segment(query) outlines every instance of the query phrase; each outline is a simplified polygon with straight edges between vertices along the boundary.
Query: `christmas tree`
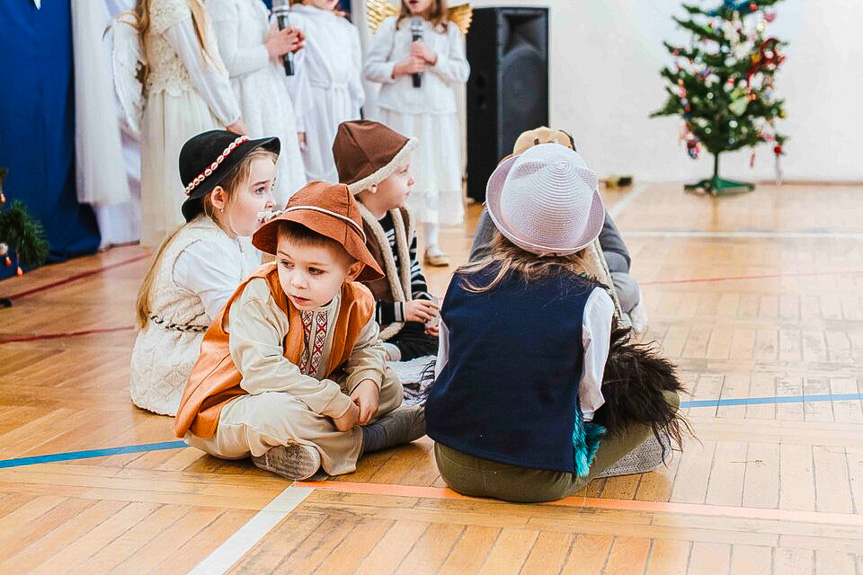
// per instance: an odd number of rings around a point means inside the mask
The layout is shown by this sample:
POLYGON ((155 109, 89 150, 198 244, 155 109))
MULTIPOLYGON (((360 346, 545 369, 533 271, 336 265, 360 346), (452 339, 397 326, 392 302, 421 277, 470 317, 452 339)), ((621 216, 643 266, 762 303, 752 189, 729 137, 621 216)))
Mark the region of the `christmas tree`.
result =
POLYGON ((688 190, 701 190, 716 195, 753 190, 753 184, 722 179, 719 175, 719 158, 721 153, 753 147, 750 164, 754 164, 756 146, 763 142, 773 145, 779 179, 779 161, 786 138, 775 129, 775 119, 786 117, 782 101, 774 97, 774 75, 785 58, 780 51, 786 44, 772 37, 765 37, 766 26, 776 18, 771 8, 781 0, 724 0, 718 8, 708 10, 696 5, 683 4, 688 18, 673 18, 684 29, 693 34, 688 48, 664 43, 674 60, 673 65, 662 70, 661 75, 671 84, 665 87, 668 97, 664 106, 650 117, 678 115, 685 121, 680 140, 685 141, 689 157, 697 158, 703 146, 714 158, 713 177, 684 187, 688 190))
MULTIPOLYGON (((41 224, 29 215, 23 202, 19 200, 13 201, 11 207, 7 208, 3 186, 8 172, 7 168, 0 168, 0 256, 7 267, 13 266, 12 257, 14 253, 17 275, 23 275, 22 265, 27 266, 43 263, 47 258, 49 247, 41 224)), ((12 304, 8 299, 0 298, 0 307, 7 307, 12 304)))

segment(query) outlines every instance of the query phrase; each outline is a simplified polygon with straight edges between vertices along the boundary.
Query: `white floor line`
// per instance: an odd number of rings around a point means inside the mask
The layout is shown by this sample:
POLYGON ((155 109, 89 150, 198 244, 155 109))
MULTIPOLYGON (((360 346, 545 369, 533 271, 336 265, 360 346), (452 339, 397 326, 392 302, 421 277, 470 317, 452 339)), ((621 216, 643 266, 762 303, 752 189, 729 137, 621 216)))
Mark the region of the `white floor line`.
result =
POLYGON ((735 232, 721 232, 673 230, 658 231, 648 230, 635 230, 633 231, 621 231, 623 236, 634 238, 670 238, 674 237, 687 238, 726 238, 735 239, 739 238, 772 239, 863 239, 863 233, 845 232, 735 232))
POLYGON ((262 509, 235 533, 192 570, 189 574, 200 575, 220 575, 224 573, 273 528, 304 500, 313 490, 312 488, 298 487, 291 485, 269 503, 266 507, 262 509))
POLYGON ((607 210, 613 219, 617 219, 628 206, 650 186, 647 184, 636 184, 631 192, 607 210))

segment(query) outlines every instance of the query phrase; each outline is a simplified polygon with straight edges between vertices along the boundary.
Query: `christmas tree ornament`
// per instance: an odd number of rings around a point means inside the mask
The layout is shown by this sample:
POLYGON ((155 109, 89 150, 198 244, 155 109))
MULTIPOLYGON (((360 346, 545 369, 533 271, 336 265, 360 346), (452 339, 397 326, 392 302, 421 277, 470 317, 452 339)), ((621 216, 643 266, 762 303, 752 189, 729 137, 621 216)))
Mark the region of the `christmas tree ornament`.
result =
POLYGON ((9 208, 6 204, 6 197, 3 190, 8 172, 7 168, 0 168, 0 254, 6 267, 12 267, 13 263, 10 256, 15 255, 15 264, 17 276, 23 274, 23 266, 38 265, 47 259, 49 248, 44 231, 40 223, 29 215, 24 204, 21 200, 14 200, 9 208))

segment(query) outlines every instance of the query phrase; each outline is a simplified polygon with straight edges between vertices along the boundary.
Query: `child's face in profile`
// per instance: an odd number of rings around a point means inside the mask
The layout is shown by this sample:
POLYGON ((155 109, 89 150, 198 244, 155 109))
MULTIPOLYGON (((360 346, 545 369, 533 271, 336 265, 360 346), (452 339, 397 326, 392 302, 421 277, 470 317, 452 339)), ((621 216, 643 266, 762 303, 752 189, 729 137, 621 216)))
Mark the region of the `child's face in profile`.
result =
POLYGON ((280 236, 276 256, 279 280, 282 289, 293 305, 300 310, 307 311, 319 308, 329 303, 338 292, 345 281, 353 281, 361 272, 363 265, 353 260, 342 248, 326 244, 317 244, 296 242, 285 236, 280 236))
POLYGON ((330 11, 335 10, 338 6, 339 0, 304 0, 304 4, 310 5, 320 9, 330 11))
POLYGON ((381 207, 389 210, 402 207, 412 191, 412 187, 415 183, 412 175, 410 158, 393 173, 393 174, 378 185, 376 195, 381 207))
POLYGON ((224 216, 225 222, 233 232, 240 236, 251 236, 259 226, 259 212, 274 210, 275 202, 272 191, 276 170, 274 162, 268 158, 255 158, 250 165, 249 179, 239 185, 232 199, 226 208, 224 216))
POLYGON ((428 11, 432 5, 436 0, 403 0, 407 6, 411 14, 415 16, 424 16, 428 11))

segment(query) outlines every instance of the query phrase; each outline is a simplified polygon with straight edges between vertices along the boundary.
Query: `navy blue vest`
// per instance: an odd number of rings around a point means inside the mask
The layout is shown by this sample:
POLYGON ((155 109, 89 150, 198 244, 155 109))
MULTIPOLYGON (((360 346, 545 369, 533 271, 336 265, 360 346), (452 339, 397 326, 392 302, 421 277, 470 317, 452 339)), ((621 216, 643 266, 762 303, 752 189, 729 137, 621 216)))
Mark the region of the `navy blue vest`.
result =
MULTIPOLYGON (((596 284, 569 274, 528 284, 512 275, 490 291, 477 294, 464 289, 460 275, 456 274, 451 282, 441 312, 442 318, 449 331, 449 359, 431 389, 426 405, 427 433, 432 439, 454 449, 483 459, 530 468, 576 473, 573 444, 578 388, 583 365, 582 321, 585 304, 596 284)), ((472 279, 480 285, 487 285, 490 276, 487 268, 472 279)))

